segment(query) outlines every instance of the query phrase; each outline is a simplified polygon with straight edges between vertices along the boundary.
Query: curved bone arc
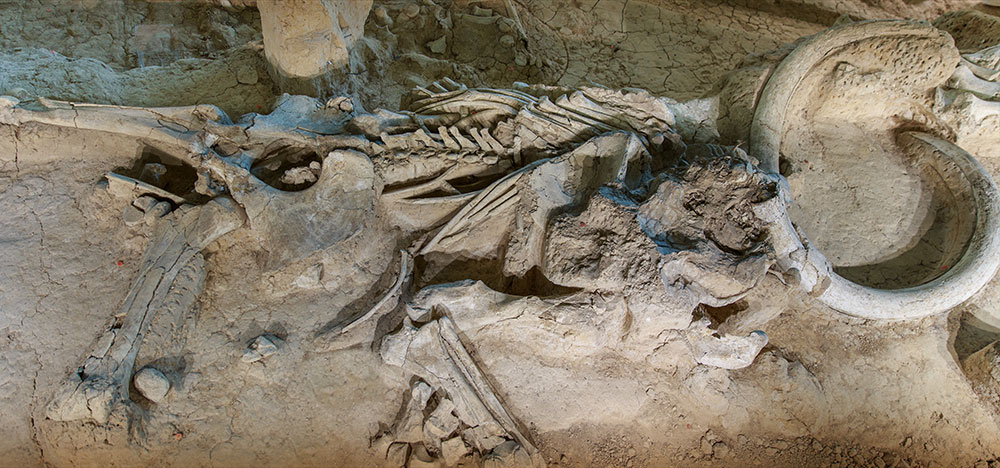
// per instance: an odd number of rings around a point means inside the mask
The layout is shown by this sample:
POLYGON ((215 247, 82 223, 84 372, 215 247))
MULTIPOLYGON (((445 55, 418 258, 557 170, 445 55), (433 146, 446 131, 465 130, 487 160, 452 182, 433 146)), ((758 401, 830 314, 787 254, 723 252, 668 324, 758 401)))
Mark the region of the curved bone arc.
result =
POLYGON ((400 250, 400 271, 394 284, 372 308, 367 312, 342 328, 337 334, 339 336, 344 335, 361 324, 369 323, 372 318, 377 314, 387 312, 386 306, 393 308, 398 305, 404 283, 410 280, 412 276, 413 260, 411 255, 405 250, 400 250))
POLYGON ((244 215, 238 204, 227 198, 216 198, 204 206, 180 208, 167 218, 158 221, 153 240, 144 252, 139 272, 133 281, 128 294, 119 309, 118 315, 123 317, 120 325, 109 328, 80 368, 70 374, 47 407, 46 414, 49 419, 64 421, 91 419, 100 424, 107 423, 116 405, 129 401, 129 382, 138 352, 146 331, 158 312, 169 311, 181 288, 190 288, 187 294, 197 296, 203 286, 201 281, 191 284, 191 278, 197 278, 200 274, 188 275, 184 271, 204 269, 204 261, 200 257, 201 250, 220 237, 240 227, 244 221, 244 215))
POLYGON ((985 67, 968 60, 963 56, 960 63, 981 79, 994 82, 1000 78, 1000 71, 985 67))
POLYGON ((968 180, 975 200, 976 218, 975 230, 963 254, 958 261, 949 271, 932 281, 915 287, 893 290, 874 289, 851 282, 834 273, 830 277, 830 285, 819 297, 820 301, 837 310, 852 316, 871 319, 913 319, 944 312, 966 301, 990 281, 1000 266, 1000 193, 988 173, 970 154, 948 141, 924 133, 911 132, 901 135, 901 139, 908 140, 930 151, 926 153, 958 167, 968 180))
POLYGON ((528 165, 498 180, 485 189, 464 207, 425 245, 419 250, 418 255, 425 255, 446 238, 457 234, 466 230, 477 222, 481 217, 475 215, 486 209, 488 213, 495 210, 490 208, 499 206, 509 201, 510 196, 504 197, 511 191, 516 192, 515 186, 522 176, 549 159, 543 159, 528 165))
MULTIPOLYGON (((751 125, 750 154, 759 160, 759 168, 770 173, 777 173, 783 133, 787 125, 786 118, 789 108, 803 81, 815 67, 836 51, 853 43, 873 38, 909 37, 931 39, 940 39, 947 34, 928 25, 914 22, 894 20, 875 21, 854 23, 830 29, 803 42, 778 65, 769 78, 762 93, 751 125)), ((954 60, 957 65, 959 57, 956 49, 954 60)))
POLYGON ((957 68, 954 74, 947 82, 948 86, 954 88, 968 91, 984 99, 993 99, 1000 96, 1000 83, 990 81, 979 76, 975 71, 965 64, 961 64, 957 68))

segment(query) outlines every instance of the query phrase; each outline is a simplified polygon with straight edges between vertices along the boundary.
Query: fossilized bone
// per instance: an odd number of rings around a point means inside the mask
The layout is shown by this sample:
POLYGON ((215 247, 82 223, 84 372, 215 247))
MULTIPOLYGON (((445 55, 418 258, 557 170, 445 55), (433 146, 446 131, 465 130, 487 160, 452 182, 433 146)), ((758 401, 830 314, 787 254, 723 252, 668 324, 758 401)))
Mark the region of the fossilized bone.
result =
MULTIPOLYGON (((151 144, 198 170, 202 178, 214 181, 208 186, 220 186, 215 190, 207 190, 203 195, 210 197, 227 192, 246 212, 250 227, 268 255, 268 268, 275 269, 343 240, 357 233, 373 211, 377 190, 374 169, 367 155, 350 147, 363 145, 345 138, 322 140, 311 132, 299 130, 299 124, 309 121, 311 116, 292 114, 299 120, 292 120, 279 104, 278 112, 233 125, 224 113, 214 106, 195 106, 180 108, 142 108, 43 101, 40 110, 18 107, 15 100, 6 98, 0 104, 0 123, 19 125, 31 122, 78 129, 119 133, 151 144), (319 166, 305 187, 279 188, 277 181, 266 182, 252 173, 256 167, 267 169, 268 164, 280 166, 286 154, 296 152, 312 154, 319 166), (221 155, 223 143, 232 153, 225 157, 221 155)), ((298 110, 302 104, 290 98, 281 103, 298 110)))
MULTIPOLYGON (((1000 196, 989 175, 972 156, 948 141, 925 133, 911 132, 900 135, 899 140, 921 159, 939 167, 957 167, 972 189, 976 222, 975 231, 960 260, 944 274, 924 284, 904 289, 886 290, 863 286, 847 280, 833 272, 830 264, 791 223, 778 202, 757 207, 759 217, 771 220, 771 237, 777 253, 779 267, 804 289, 835 310, 859 317, 877 319, 910 319, 943 312, 968 299, 992 278, 999 266, 1000 226, 997 216, 1000 205, 1000 196)), ((959 55, 948 36, 925 25, 896 21, 876 21, 859 23, 833 28, 802 43, 781 62, 768 81, 755 114, 752 129, 751 153, 760 159, 762 168, 776 173, 783 135, 788 127, 786 120, 809 97, 808 77, 832 66, 824 61, 835 52, 864 40, 906 37, 936 44, 941 55, 932 59, 932 66, 918 71, 920 77, 908 81, 930 88, 941 84, 955 72, 950 83, 988 91, 981 83, 989 83, 975 76, 971 69, 959 64, 959 55)))
POLYGON ((821 76, 827 68, 831 69, 838 64, 825 61, 830 54, 870 38, 900 38, 917 43, 929 41, 939 47, 941 54, 933 63, 928 63, 924 69, 912 71, 915 75, 919 72, 920 84, 929 89, 945 81, 954 71, 960 57, 950 37, 945 33, 925 24, 902 21, 866 21, 831 28, 804 41, 779 64, 768 79, 756 109, 751 127, 751 137, 749 153, 759 160, 759 167, 766 172, 777 173, 782 140, 795 106, 801 106, 809 89, 805 89, 807 77, 821 76))
POLYGON ((142 258, 140 269, 120 309, 115 322, 101 337, 83 364, 69 376, 48 407, 46 414, 51 419, 62 421, 91 419, 101 424, 106 424, 118 405, 129 404, 129 385, 136 356, 149 324, 158 312, 179 313, 170 309, 189 307, 202 283, 188 284, 198 278, 198 274, 185 271, 204 269, 204 262, 199 251, 220 237, 244 224, 244 215, 234 202, 225 198, 219 198, 201 207, 182 207, 158 221, 155 226, 153 239, 142 258))
POLYGON ((539 452, 521 432, 517 424, 508 413, 460 339, 449 317, 442 317, 416 329, 407 328, 387 337, 383 344, 381 354, 387 363, 400 366, 419 376, 436 387, 445 390, 456 406, 457 416, 469 427, 464 431, 467 437, 483 454, 493 448, 491 441, 497 441, 496 436, 507 436, 514 440, 527 451, 533 462, 533 466, 545 466, 539 452))

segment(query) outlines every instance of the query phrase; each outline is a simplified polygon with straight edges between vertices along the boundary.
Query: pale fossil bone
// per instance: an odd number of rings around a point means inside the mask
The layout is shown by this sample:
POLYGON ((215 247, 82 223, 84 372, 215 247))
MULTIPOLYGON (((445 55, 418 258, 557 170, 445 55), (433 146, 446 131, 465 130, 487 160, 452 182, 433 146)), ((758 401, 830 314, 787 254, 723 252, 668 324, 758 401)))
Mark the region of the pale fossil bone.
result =
POLYGON ((937 85, 953 74, 960 58, 951 38, 945 33, 925 24, 903 21, 887 20, 852 23, 831 28, 800 43, 773 71, 763 90, 752 121, 749 153, 760 161, 759 165, 765 172, 777 173, 782 139, 787 128, 792 108, 807 90, 801 88, 806 78, 818 68, 831 53, 870 38, 909 38, 916 42, 927 41, 940 45, 941 54, 940 61, 921 71, 921 83, 926 83, 928 89, 937 85))
MULTIPOLYGON (((833 272, 829 263, 792 225, 777 202, 756 208, 762 218, 771 219, 771 235, 778 254, 778 265, 790 278, 831 308, 850 315, 874 319, 911 319, 943 312, 965 301, 985 285, 996 272, 1000 262, 997 257, 1000 252, 1000 222, 997 218, 1000 200, 996 187, 988 174, 971 155, 947 141, 927 134, 911 132, 899 137, 905 146, 915 150, 918 156, 935 164, 957 166, 968 181, 974 193, 976 220, 975 231, 959 262, 938 278, 914 287, 892 290, 875 289, 851 282, 833 272)), ((940 58, 929 70, 914 70, 920 83, 930 88, 941 84, 951 75, 950 84, 977 87, 991 95, 996 93, 983 87, 981 83, 997 84, 978 79, 970 69, 959 64, 960 58, 949 37, 925 25, 898 21, 873 21, 832 28, 802 43, 782 61, 768 81, 755 114, 752 129, 751 153, 760 159, 762 168, 776 173, 788 117, 811 90, 802 87, 808 75, 821 69, 823 62, 836 51, 864 40, 905 37, 920 38, 939 44, 940 58)))
POLYGON ((118 314, 121 320, 110 327, 78 370, 72 372, 47 408, 46 414, 50 419, 64 421, 91 419, 101 424, 106 423, 119 406, 129 404, 129 386, 135 359, 149 324, 157 313, 184 313, 178 310, 168 311, 172 307, 190 307, 191 301, 173 299, 174 290, 182 293, 190 285, 174 284, 179 280, 199 277, 181 274, 187 268, 204 269, 200 251, 221 236, 241 226, 246 221, 237 204, 225 198, 218 198, 201 207, 183 207, 156 223, 153 239, 143 257, 142 265, 118 314))
POLYGON ((506 434, 526 450, 535 466, 544 466, 544 461, 536 448, 521 432, 517 424, 504 407, 462 342, 451 320, 446 315, 417 329, 404 329, 394 335, 390 335, 383 344, 382 354, 387 363, 404 367, 433 385, 446 391, 455 404, 458 417, 470 428, 466 430, 467 438, 483 452, 493 447, 481 445, 497 435, 506 434))
POLYGON ((1000 83, 981 78, 975 73, 975 71, 965 64, 960 64, 956 69, 953 75, 947 82, 947 86, 958 89, 968 91, 984 99, 992 99, 1000 97, 1000 83))

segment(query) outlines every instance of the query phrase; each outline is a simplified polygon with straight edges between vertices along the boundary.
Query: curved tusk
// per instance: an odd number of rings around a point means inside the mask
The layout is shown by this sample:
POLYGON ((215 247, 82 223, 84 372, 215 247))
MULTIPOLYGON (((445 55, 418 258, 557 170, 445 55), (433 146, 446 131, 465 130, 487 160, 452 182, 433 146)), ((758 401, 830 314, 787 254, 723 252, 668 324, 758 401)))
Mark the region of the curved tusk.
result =
POLYGON ((1000 193, 987 171, 966 151, 947 141, 925 133, 908 132, 899 136, 904 144, 912 143, 926 151, 925 155, 936 158, 942 163, 955 165, 969 182, 975 204, 975 229, 959 261, 946 273, 929 282, 914 287, 890 290, 872 288, 852 282, 832 272, 828 265, 814 265, 816 269, 830 271, 828 286, 817 298, 828 306, 846 314, 862 318, 884 320, 915 319, 947 311, 970 298, 990 281, 1000 267, 1000 193))
POLYGON ((918 42, 924 39, 940 45, 942 51, 940 63, 929 62, 922 72, 926 76, 929 88, 946 80, 954 71, 960 57, 952 39, 948 34, 924 23, 896 20, 880 20, 855 23, 831 28, 804 41, 779 63, 769 78, 763 90, 752 121, 749 154, 758 159, 760 168, 767 173, 778 174, 781 143, 785 131, 790 125, 786 120, 799 92, 808 90, 800 89, 807 76, 839 50, 868 39, 906 38, 918 42))

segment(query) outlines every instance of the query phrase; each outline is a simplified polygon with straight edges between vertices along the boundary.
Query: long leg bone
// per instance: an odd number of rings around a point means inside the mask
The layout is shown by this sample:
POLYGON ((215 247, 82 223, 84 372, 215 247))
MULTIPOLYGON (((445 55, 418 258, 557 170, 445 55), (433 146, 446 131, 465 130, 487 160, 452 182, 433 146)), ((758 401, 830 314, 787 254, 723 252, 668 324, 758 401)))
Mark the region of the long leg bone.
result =
MULTIPOLYGON (((80 368, 70 375, 47 408, 47 415, 50 419, 64 421, 91 419, 101 424, 106 424, 117 405, 129 403, 129 385, 135 358, 149 324, 160 309, 173 307, 175 299, 170 293, 173 288, 183 289, 192 285, 176 283, 178 277, 185 269, 203 267, 203 261, 199 259, 201 250, 216 239, 244 224, 243 215, 230 199, 218 198, 199 208, 182 207, 156 224, 153 238, 143 257, 139 273, 119 310, 120 323, 107 330, 80 368)), ((199 276, 186 274, 180 278, 196 278, 199 276)))
POLYGON ((535 467, 545 466, 540 453, 520 431, 516 423, 506 410, 462 342, 451 320, 446 316, 415 329, 405 324, 403 330, 387 337, 382 345, 381 354, 387 363, 399 366, 419 376, 432 385, 445 390, 456 406, 455 411, 459 418, 470 427, 466 432, 466 436, 483 453, 496 446, 486 441, 496 440, 496 436, 505 434, 521 445, 530 456, 535 467))
POLYGON ((207 121, 216 121, 223 124, 230 123, 227 115, 215 106, 204 105, 170 108, 145 108, 90 104, 81 104, 43 99, 39 101, 43 109, 33 110, 17 106, 17 101, 5 96, 5 101, 0 103, 0 123, 11 125, 20 125, 31 122, 85 130, 103 131, 130 136, 177 147, 186 148, 196 141, 195 136, 196 132, 204 127, 207 121))

